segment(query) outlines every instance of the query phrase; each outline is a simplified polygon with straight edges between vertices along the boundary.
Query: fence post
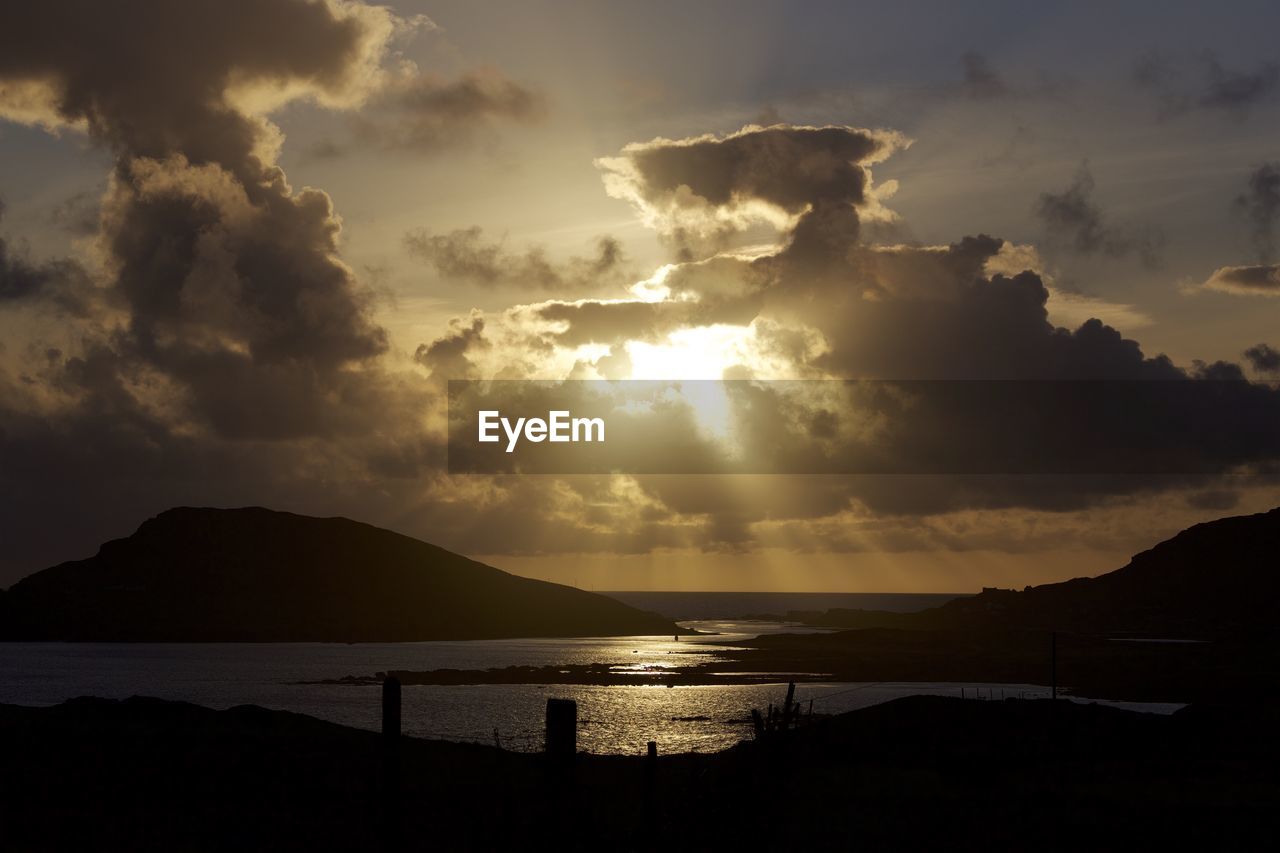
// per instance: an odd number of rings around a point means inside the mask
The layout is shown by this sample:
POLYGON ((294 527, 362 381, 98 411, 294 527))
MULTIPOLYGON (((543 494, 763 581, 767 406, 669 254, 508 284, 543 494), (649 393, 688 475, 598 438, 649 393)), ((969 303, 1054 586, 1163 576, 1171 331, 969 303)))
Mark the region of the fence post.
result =
POLYGON ((641 820, 646 848, 656 848, 659 831, 658 800, 656 789, 657 785, 657 741, 650 740, 647 744, 647 752, 643 764, 642 793, 642 809, 641 820))
POLYGON ((546 708, 545 753, 555 764, 572 765, 576 752, 577 705, 575 700, 548 698, 546 708))

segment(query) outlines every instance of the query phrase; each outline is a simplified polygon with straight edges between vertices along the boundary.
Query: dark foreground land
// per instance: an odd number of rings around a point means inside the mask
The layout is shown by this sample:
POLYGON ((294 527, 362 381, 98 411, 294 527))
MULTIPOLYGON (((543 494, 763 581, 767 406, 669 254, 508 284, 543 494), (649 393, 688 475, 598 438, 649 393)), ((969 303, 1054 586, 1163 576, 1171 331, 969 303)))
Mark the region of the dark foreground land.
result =
MULTIPOLYGON (((1280 825, 1280 742, 1275 704, 1194 705, 1168 718, 1048 700, 994 702, 918 696, 828 719, 717 754, 644 757, 579 755, 571 769, 549 766, 545 757, 470 745, 402 738, 401 849, 983 849, 1270 849, 1280 825)), ((382 789, 381 736, 287 713, 245 707, 222 711, 157 700, 79 700, 44 710, 0 705, 0 846, 7 850, 374 850, 388 843, 387 801, 382 789)))

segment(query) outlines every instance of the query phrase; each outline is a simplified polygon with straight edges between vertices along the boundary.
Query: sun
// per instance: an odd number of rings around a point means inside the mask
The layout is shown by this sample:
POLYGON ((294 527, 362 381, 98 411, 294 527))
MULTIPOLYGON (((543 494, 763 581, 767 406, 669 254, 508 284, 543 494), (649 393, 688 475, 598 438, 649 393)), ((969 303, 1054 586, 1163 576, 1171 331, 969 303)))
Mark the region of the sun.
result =
POLYGON ((672 332, 663 343, 655 344, 633 340, 625 345, 631 363, 630 379, 647 380, 722 380, 727 369, 753 361, 754 327, 723 324, 683 329, 672 332))

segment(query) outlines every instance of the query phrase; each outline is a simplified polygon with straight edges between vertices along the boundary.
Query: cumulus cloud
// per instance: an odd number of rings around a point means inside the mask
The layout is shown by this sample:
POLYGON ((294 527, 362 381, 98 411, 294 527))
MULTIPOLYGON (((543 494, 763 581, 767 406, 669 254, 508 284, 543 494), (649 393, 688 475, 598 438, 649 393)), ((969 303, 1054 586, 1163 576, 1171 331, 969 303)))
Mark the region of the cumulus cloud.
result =
POLYGON ((1064 242, 1080 254, 1119 257, 1135 254, 1148 266, 1158 265, 1162 238, 1154 230, 1135 231, 1110 224, 1101 208, 1093 199, 1095 183, 1087 161, 1081 165, 1069 186, 1059 192, 1041 192, 1034 211, 1051 237, 1064 242))
MULTIPOLYGON (((393 371, 386 333, 374 319, 371 293, 340 257, 341 223, 322 190, 291 188, 275 157, 283 139, 269 112, 293 99, 352 109, 367 103, 372 144, 430 149, 489 119, 532 117, 520 92, 494 78, 485 83, 404 82, 387 64, 387 44, 405 25, 385 9, 356 4, 273 0, 239 6, 136 0, 126 9, 67 0, 21 9, 0 33, 0 116, 40 126, 81 130, 114 157, 96 241, 103 315, 76 327, 69 346, 14 347, 0 364, 0 516, 29 528, 0 558, 31 569, 51 542, 93 542, 173 503, 259 503, 388 520, 456 548, 510 553, 643 552, 662 547, 745 548, 770 525, 808 526, 815 539, 850 514, 922 516, 1006 507, 1078 508, 1166 487, 1148 479, 1068 478, 1053 482, 953 476, 913 485, 900 478, 822 477, 784 483, 658 477, 458 478, 448 476, 431 409, 443 380, 707 369, 738 377, 932 379, 1195 379, 1229 373, 1222 365, 1184 371, 1095 318, 1068 329, 1049 322, 1049 287, 1035 270, 990 267, 1005 241, 979 234, 943 246, 879 245, 868 239, 867 223, 887 216, 868 168, 908 143, 897 133, 843 127, 753 126, 733 134, 637 143, 599 162, 609 192, 632 203, 646 222, 690 252, 621 296, 533 301, 497 313, 468 315, 414 351, 419 370, 393 371), (772 226, 781 245, 719 252, 715 242, 758 225, 772 226)), ((816 465, 840 440, 888 437, 909 453, 946 442, 946 421, 912 417, 906 400, 896 397, 788 398, 751 386, 731 401, 748 452, 799 454, 790 461, 816 465)), ((558 289, 618 265, 617 246, 559 265, 467 230, 409 242, 413 250, 443 274, 480 285, 527 279, 558 289)), ((6 288, 25 306, 48 289, 37 264, 6 250, 6 288)), ((674 405, 655 412, 654 429, 685 429, 691 413, 674 405)), ((724 450, 701 434, 680 449, 692 459, 724 450)))
MULTIPOLYGON (((1202 491, 1225 473, 1280 453, 1274 441, 1241 442, 1233 429, 1277 420, 1277 394, 1242 382, 1238 366, 1221 363, 1180 368, 1165 356, 1151 355, 1087 309, 1129 310, 1079 296, 1070 328, 1050 322, 1053 293, 1040 272, 1038 255, 986 235, 968 237, 946 246, 880 245, 865 239, 856 202, 833 203, 804 204, 784 232, 782 247, 719 253, 704 259, 669 264, 637 287, 634 299, 553 300, 514 308, 491 318, 484 334, 519 342, 512 351, 497 343, 485 356, 490 367, 508 363, 507 352, 541 353, 526 375, 621 378, 653 368, 680 370, 687 337, 734 342, 732 349, 689 349, 690 358, 712 358, 726 378, 865 378, 909 381, 849 386, 847 394, 820 394, 813 383, 732 386, 727 415, 737 458, 749 459, 747 469, 804 472, 845 470, 853 462, 924 465, 917 477, 833 476, 801 496, 772 482, 758 494, 736 479, 731 502, 723 484, 639 473, 631 481, 671 518, 705 519, 694 540, 713 547, 743 548, 783 522, 816 536, 827 522, 849 512, 908 517, 1007 509, 1064 512, 1178 490, 1202 491), (999 460, 1010 455, 1049 472, 1071 452, 1106 452, 1107 447, 1087 446, 1085 414, 1135 423, 1137 413, 1168 463, 1168 469, 1101 472, 1092 476, 998 476, 999 460), (1086 380, 1080 389, 1124 388, 1114 383, 1176 382, 1185 393, 1177 413, 1119 411, 1129 404, 1123 395, 1098 406, 1054 392, 1062 380, 1086 380), (948 400, 945 389, 993 379, 1019 381, 1027 390, 1023 405, 1005 405, 998 423, 948 400), (1230 380, 1233 423, 1221 423, 1217 381, 1230 380), (912 392, 923 388, 944 389, 939 397, 912 392), (655 349, 669 354, 655 362, 644 360, 655 349), (957 447, 982 454, 955 459, 957 447)), ((724 446, 680 442, 666 410, 654 421, 635 424, 650 439, 669 435, 681 452, 672 457, 694 470, 722 470, 724 446)), ((708 191, 721 207, 733 208, 740 200, 708 191)))
POLYGON ((557 263, 548 258, 545 249, 535 246, 519 251, 510 251, 503 240, 487 240, 479 225, 434 235, 424 229, 415 229, 404 235, 405 246, 411 255, 427 263, 442 279, 485 287, 507 286, 523 290, 542 291, 570 294, 590 289, 601 290, 619 286, 625 278, 624 257, 621 245, 615 238, 606 235, 596 238, 594 255, 590 257, 572 257, 563 263, 557 263))
POLYGON ((646 143, 631 143, 617 156, 597 159, 609 195, 631 202, 647 225, 674 239, 687 250, 698 242, 717 239, 762 222, 787 230, 807 211, 855 205, 870 213, 878 210, 868 168, 910 142, 897 132, 837 126, 818 127, 781 125, 766 127, 750 125, 728 136, 707 135, 677 140, 659 138, 646 143))
POLYGON ((388 41, 407 25, 384 8, 360 4, 277 0, 238 4, 133 0, 122 6, 64 0, 14 8, 0 33, 0 119, 83 132, 114 157, 94 243, 96 285, 74 291, 93 302, 79 312, 65 298, 67 281, 82 274, 69 262, 33 263, 4 247, 4 306, 62 301, 62 319, 93 312, 91 320, 57 330, 64 340, 49 346, 34 338, 0 364, 0 454, 29 462, 4 468, 2 511, 6 519, 62 518, 66 534, 14 543, 3 562, 30 567, 41 551, 128 513, 133 521, 170 503, 231 499, 298 506, 319 479, 356 492, 378 472, 410 478, 441 451, 423 425, 424 389, 411 373, 386 370, 387 335, 372 317, 372 293, 339 257, 340 222, 323 190, 293 190, 274 158, 283 138, 265 114, 290 100, 308 100, 335 107, 352 107, 383 85, 388 41), (86 482, 110 484, 110 495, 86 482))

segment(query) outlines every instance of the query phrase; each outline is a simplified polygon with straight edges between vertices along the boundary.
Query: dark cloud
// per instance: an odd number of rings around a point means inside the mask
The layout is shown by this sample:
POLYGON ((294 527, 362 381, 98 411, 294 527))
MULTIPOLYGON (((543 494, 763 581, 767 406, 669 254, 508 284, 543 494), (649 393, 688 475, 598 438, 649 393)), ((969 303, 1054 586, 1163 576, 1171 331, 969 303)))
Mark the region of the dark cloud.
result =
POLYGON ((1226 266, 1215 270, 1202 286, 1205 288, 1243 296, 1280 296, 1280 265, 1265 265, 1226 266))
POLYGON ((442 234, 431 234, 423 228, 408 232, 403 239, 410 254, 428 264, 445 280, 487 287, 509 286, 518 289, 566 294, 617 287, 625 282, 624 258, 621 245, 616 239, 606 235, 596 238, 594 257, 572 257, 561 264, 550 260, 543 248, 535 246, 516 252, 508 250, 504 240, 488 241, 479 225, 442 234))
POLYGON ((543 338, 565 347, 574 347, 592 343, 605 344, 621 344, 628 340, 655 342, 682 328, 701 327, 723 324, 746 325, 758 316, 762 308, 761 295, 747 290, 716 291, 717 280, 733 274, 751 276, 749 264, 729 259, 712 259, 682 267, 666 279, 666 284, 676 293, 697 296, 686 301, 676 300, 653 301, 584 299, 570 302, 556 300, 532 306, 532 314, 540 322, 553 324, 554 330, 540 333, 543 338), (736 272, 725 273, 726 268, 736 272))
MULTIPOLYGON (((444 454, 420 423, 430 398, 422 377, 386 370, 387 334, 372 318, 372 293, 339 257, 340 223, 325 192, 293 189, 273 159, 281 137, 263 113, 293 97, 335 106, 353 105, 380 86, 386 42, 400 24, 384 7, 290 0, 235 3, 138 0, 111 5, 63 0, 11 9, 0 38, 0 117, 83 130, 114 159, 100 214, 96 246, 103 262, 97 287, 77 290, 93 300, 89 321, 63 324, 56 346, 34 339, 0 364, 0 491, 6 525, 3 569, 29 568, 72 543, 88 548, 103 524, 141 518, 172 503, 272 503, 297 509, 374 504, 369 485, 376 475, 410 481, 444 454), (63 524, 63 534, 41 537, 42 518, 63 524)), ((4 303, 52 302, 73 267, 33 264, 4 247, 4 303)), ((373 491, 385 496, 398 490, 383 479, 373 491)), ((74 320, 72 306, 63 304, 63 320, 74 320)))
POLYGON ((1214 53, 1206 51, 1195 59, 1179 59, 1155 52, 1143 56, 1134 67, 1134 79, 1142 87, 1152 92, 1157 99, 1161 117, 1171 117, 1197 110, 1222 113, 1238 120, 1246 118, 1260 105, 1273 97, 1280 86, 1280 65, 1270 61, 1259 63, 1253 70, 1238 70, 1226 68, 1214 53))
POLYGON ((679 140, 660 139, 627 145, 618 157, 598 158, 609 194, 631 201, 651 225, 674 240, 686 259, 705 253, 707 246, 721 245, 727 236, 760 221, 789 227, 795 218, 816 207, 869 206, 869 166, 910 143, 898 134, 839 126, 816 127, 776 125, 768 127, 750 126, 727 136, 705 136, 679 140))
MULTIPOLYGON (((1163 436, 1192 473, 1078 476, 948 476, 839 478, 833 505, 860 506, 872 512, 915 516, 970 510, 1025 508, 1053 511, 1078 510, 1122 498, 1204 486, 1236 465, 1263 462, 1278 449, 1265 441, 1247 442, 1234 435, 1215 444, 1201 439, 1225 434, 1212 390, 1224 382, 1241 396, 1230 408, 1241 432, 1276 421, 1276 394, 1242 383, 1238 366, 1222 363, 1181 369, 1163 355, 1147 356, 1137 342, 1095 318, 1069 330, 1049 322, 1049 289, 1034 271, 991 273, 990 267, 1009 265, 1003 240, 979 235, 945 247, 876 246, 862 234, 862 209, 845 190, 852 185, 831 172, 835 187, 815 186, 797 210, 782 250, 750 258, 722 255, 712 260, 676 265, 662 280, 671 292, 665 301, 550 305, 538 309, 548 318, 568 323, 557 342, 566 346, 631 339, 661 341, 671 328, 712 323, 684 307, 710 303, 742 311, 732 324, 767 324, 769 340, 784 344, 790 374, 904 380, 1020 380, 1037 390, 1065 380, 1164 381, 1189 389, 1177 426, 1147 417, 1144 428, 1167 428, 1163 436)), ((945 458, 961 436, 981 443, 988 432, 996 456, 1018 447, 1026 459, 1052 458, 1052 447, 1071 447, 1082 439, 1080 417, 1058 415, 1044 423, 1045 406, 1009 411, 999 421, 963 419, 959 410, 895 411, 892 398, 817 402, 763 392, 735 401, 734 435, 755 463, 778 470, 833 470, 829 454, 866 440, 889 457, 910 460, 945 458), (872 428, 871 435, 842 434, 840 430, 872 428)), ((1110 226, 1092 198, 1092 180, 1086 169, 1065 193, 1047 194, 1040 208, 1049 225, 1082 253, 1151 255, 1156 241, 1110 226)), ((707 188, 695 203, 719 213, 741 204, 741 197, 707 188)), ((759 513, 735 509, 727 528, 785 517, 789 510, 775 506, 759 513)), ((661 501, 693 511, 674 496, 694 487, 663 481, 661 501)), ((645 184, 648 193, 632 200, 642 212, 652 212, 662 193, 645 184)), ((665 153, 698 144, 698 139, 654 144, 665 153)), ((713 516, 725 510, 715 497, 696 507, 713 516)), ((639 169, 641 175, 671 173, 671 169, 639 169)))
POLYGON ((1086 255, 1100 254, 1112 257, 1123 257, 1135 253, 1147 266, 1156 266, 1159 262, 1159 250, 1163 241, 1157 233, 1149 229, 1143 232, 1135 232, 1111 225, 1093 198, 1095 183, 1086 160, 1081 166, 1068 187, 1058 192, 1041 192, 1034 211, 1052 238, 1064 241, 1076 252, 1086 255))
POLYGON ((742 132, 725 138, 697 139, 676 144, 659 143, 627 149, 643 183, 640 191, 655 198, 672 197, 682 189, 711 206, 725 207, 740 199, 765 201, 791 213, 799 213, 809 205, 824 202, 860 203, 865 199, 866 174, 860 163, 885 150, 887 143, 869 132, 837 127, 813 128, 777 126, 742 132))
POLYGON ((356 144, 384 149, 430 153, 469 141, 498 121, 532 123, 541 120, 547 112, 546 98, 491 69, 470 73, 452 81, 415 73, 395 79, 378 91, 351 121, 356 144))
POLYGON ((116 153, 113 180, 103 205, 101 241, 115 276, 108 290, 126 309, 129 320, 110 339, 117 361, 156 369, 188 403, 189 415, 227 436, 275 439, 323 432, 351 419, 342 409, 362 380, 352 376, 386 349, 385 333, 370 319, 370 294, 336 256, 340 226, 327 195, 312 188, 295 193, 269 158, 275 131, 238 104, 301 88, 318 99, 346 97, 374 73, 389 17, 378 9, 283 0, 256 3, 234 13, 217 3, 174 4, 136 0, 128 13, 91 3, 52 3, 20 9, 0 49, 0 78, 39 81, 49 89, 48 108, 64 123, 84 123, 92 137, 116 153))
MULTIPOLYGON (((0 235, 0 307, 19 304, 30 305, 42 304, 52 306, 71 315, 81 317, 87 315, 91 296, 91 285, 84 270, 73 261, 62 259, 37 263, 33 262, 20 251, 16 251, 4 237, 0 235)), ((0 226, 4 217, 4 203, 0 199, 0 226)))
POLYGON ((434 378, 447 380, 454 379, 470 379, 476 376, 475 364, 467 357, 473 350, 488 349, 491 345, 483 336, 485 325, 483 318, 474 315, 469 324, 455 321, 449 333, 428 344, 421 344, 414 353, 414 361, 426 368, 434 378))
MULTIPOLYGON (((763 347, 785 360, 788 375, 941 381, 939 396, 914 394, 912 382, 853 388, 848 395, 824 396, 807 383, 747 386, 731 394, 730 429, 747 468, 805 472, 847 470, 850 458, 929 467, 912 476, 829 476, 792 490, 792 478, 753 489, 746 475, 731 482, 644 474, 633 481, 666 521, 638 535, 657 543, 675 520, 705 519, 692 539, 706 547, 741 548, 760 541, 768 525, 793 524, 822 539, 821 527, 850 512, 904 519, 992 509, 1073 512, 1164 494, 1206 494, 1228 471, 1265 463, 1280 452, 1275 438, 1280 396, 1265 387, 1243 382, 1239 366, 1223 363, 1180 368, 1095 318, 1069 330, 1049 322, 1049 289, 1034 271, 994 273, 991 268, 1011 269, 1005 241, 980 234, 943 247, 874 246, 863 237, 858 204, 817 201, 802 206, 780 251, 738 257, 731 253, 673 266, 654 281, 667 289, 665 299, 542 303, 507 312, 502 322, 551 325, 530 335, 564 349, 606 343, 609 354, 593 363, 598 375, 616 379, 629 341, 664 343, 673 332, 725 324, 763 329, 763 347), (1155 467, 1124 473, 1123 463, 1093 475, 1000 475, 999 460, 1014 458, 1026 469, 1047 468, 1077 452, 1108 458, 1093 429, 1100 424, 1125 424, 1155 438, 1145 450, 1156 457, 1155 467), (1016 380, 1025 393, 976 411, 949 399, 946 389, 978 387, 969 380, 1016 380), (1160 389, 1176 383, 1172 404, 1135 408, 1130 395, 1081 402, 1060 388, 1092 394, 1119 382, 1160 389)), ((722 446, 689 440, 691 421, 663 408, 629 415, 648 446, 671 440, 674 452, 658 461, 664 470, 723 470, 722 446)), ((749 378, 752 370, 738 364, 725 375, 749 378)), ((741 202, 720 195, 722 209, 741 202)))
POLYGON ((193 166, 216 162, 229 170, 251 193, 273 181, 261 156, 263 123, 235 106, 255 93, 264 98, 293 86, 305 86, 316 98, 334 100, 352 96, 366 81, 391 25, 387 14, 361 5, 339 6, 302 0, 266 0, 236 7, 206 0, 178 5, 160 0, 136 0, 107 7, 89 0, 64 1, 21 5, 8 17, 0 42, 0 78, 45 87, 51 120, 84 126, 92 136, 124 157, 164 158, 180 151, 193 166))
POLYGON ((1251 238, 1258 255, 1259 264, 1269 264, 1275 259, 1276 245, 1275 229, 1280 217, 1280 163, 1264 163, 1250 174, 1248 191, 1235 199, 1234 208, 1247 217, 1253 227, 1251 238))
POLYGON ((1265 375, 1275 375, 1280 376, 1280 350, 1262 342, 1244 351, 1243 355, 1252 367, 1255 372, 1265 375))

